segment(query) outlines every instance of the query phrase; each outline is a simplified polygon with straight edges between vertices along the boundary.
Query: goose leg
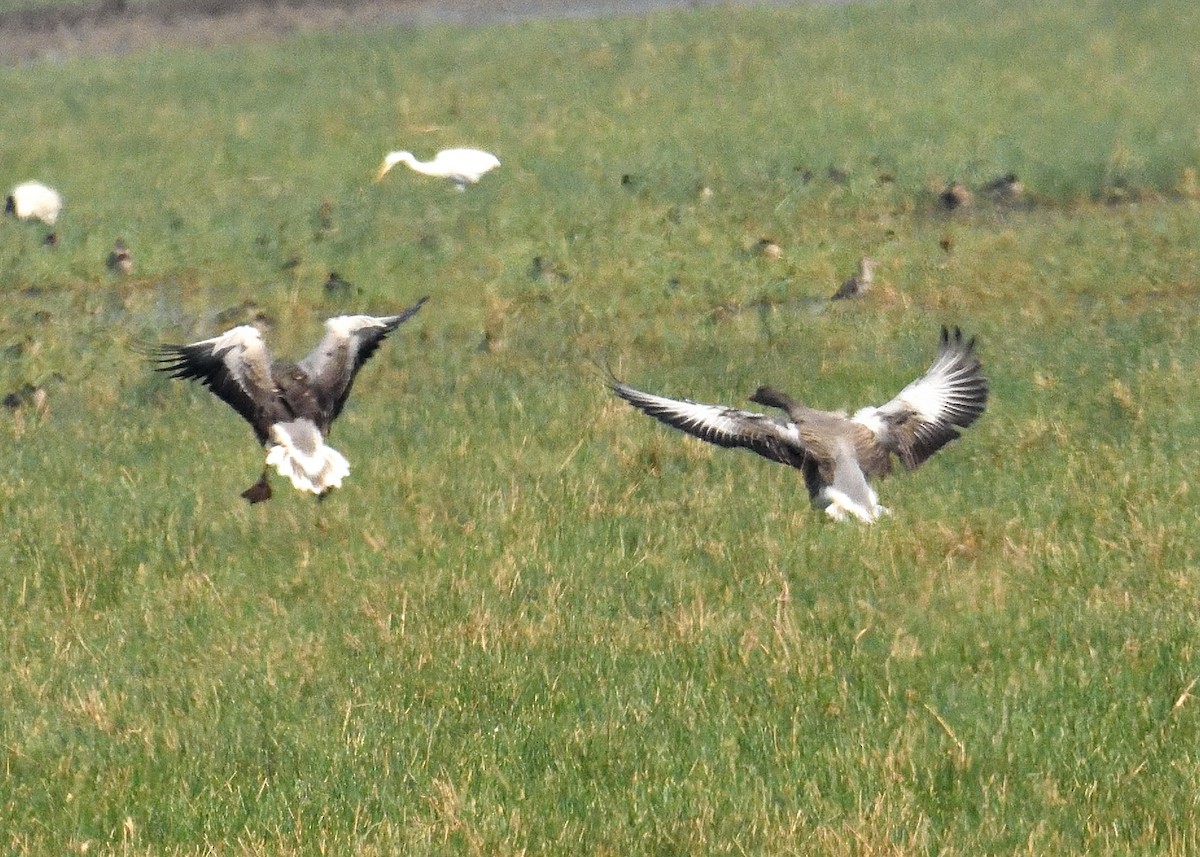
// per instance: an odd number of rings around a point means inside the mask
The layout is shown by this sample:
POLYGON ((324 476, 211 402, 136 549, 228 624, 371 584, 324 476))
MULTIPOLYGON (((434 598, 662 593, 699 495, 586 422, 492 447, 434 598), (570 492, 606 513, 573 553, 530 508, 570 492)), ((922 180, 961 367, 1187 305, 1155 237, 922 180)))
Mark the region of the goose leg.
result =
POLYGON ((251 503, 249 504, 254 504, 265 501, 271 498, 272 494, 272 490, 268 481, 268 471, 265 467, 258 481, 240 495, 251 503))

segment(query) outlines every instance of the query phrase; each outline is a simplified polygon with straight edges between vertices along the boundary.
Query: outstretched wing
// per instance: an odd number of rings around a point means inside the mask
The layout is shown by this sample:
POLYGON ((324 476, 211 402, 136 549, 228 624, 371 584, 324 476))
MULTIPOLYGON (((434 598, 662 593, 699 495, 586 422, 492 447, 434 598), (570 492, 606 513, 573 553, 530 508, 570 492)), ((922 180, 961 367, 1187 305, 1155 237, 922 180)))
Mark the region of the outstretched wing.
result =
POLYGON ((261 442, 266 441, 271 421, 271 411, 278 394, 271 376, 271 358, 259 331, 252 326, 244 325, 232 329, 216 337, 185 345, 164 344, 146 346, 143 350, 151 359, 157 370, 167 373, 173 378, 200 381, 252 425, 261 442))
POLYGON ((855 415, 854 420, 866 425, 874 431, 883 447, 899 456, 910 469, 918 466, 946 444, 960 436, 958 429, 970 426, 984 411, 988 396, 988 381, 974 352, 975 338, 965 341, 960 330, 954 327, 953 334, 943 326, 938 355, 924 375, 908 385, 892 400, 877 408, 867 408, 855 415))
POLYGON ((676 400, 639 391, 613 378, 609 382, 609 387, 616 395, 655 419, 707 442, 727 448, 746 448, 770 460, 800 468, 808 455, 795 425, 781 422, 766 415, 722 406, 697 403, 690 400, 676 400))
POLYGON ((300 362, 300 368, 306 372, 321 409, 327 416, 327 423, 331 423, 341 412, 359 369, 373 355, 385 338, 401 324, 416 314, 429 298, 424 296, 415 304, 397 315, 381 317, 358 315, 334 317, 326 321, 326 334, 314 350, 300 362))

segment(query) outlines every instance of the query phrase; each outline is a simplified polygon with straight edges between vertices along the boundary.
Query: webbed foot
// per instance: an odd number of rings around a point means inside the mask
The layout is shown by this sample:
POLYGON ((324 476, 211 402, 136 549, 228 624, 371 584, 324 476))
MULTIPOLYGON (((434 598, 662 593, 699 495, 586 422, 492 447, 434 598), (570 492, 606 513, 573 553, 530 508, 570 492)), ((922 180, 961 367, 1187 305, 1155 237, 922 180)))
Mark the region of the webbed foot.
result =
POLYGON ((268 481, 266 472, 264 472, 258 481, 240 495, 247 500, 251 505, 271 499, 272 491, 268 481))

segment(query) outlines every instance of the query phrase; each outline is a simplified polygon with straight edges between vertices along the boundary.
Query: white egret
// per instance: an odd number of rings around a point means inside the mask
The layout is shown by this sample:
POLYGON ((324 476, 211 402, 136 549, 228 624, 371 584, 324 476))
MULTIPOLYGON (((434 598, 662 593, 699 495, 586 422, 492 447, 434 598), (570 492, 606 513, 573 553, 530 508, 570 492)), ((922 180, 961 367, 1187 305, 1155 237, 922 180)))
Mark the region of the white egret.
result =
POLYGON ((397 163, 404 163, 414 171, 427 175, 450 179, 460 192, 466 189, 466 185, 478 182, 483 175, 500 165, 498 158, 493 154, 473 148, 453 148, 439 151, 431 161, 425 162, 418 161, 410 151, 394 151, 387 154, 376 176, 376 181, 381 180, 397 163))

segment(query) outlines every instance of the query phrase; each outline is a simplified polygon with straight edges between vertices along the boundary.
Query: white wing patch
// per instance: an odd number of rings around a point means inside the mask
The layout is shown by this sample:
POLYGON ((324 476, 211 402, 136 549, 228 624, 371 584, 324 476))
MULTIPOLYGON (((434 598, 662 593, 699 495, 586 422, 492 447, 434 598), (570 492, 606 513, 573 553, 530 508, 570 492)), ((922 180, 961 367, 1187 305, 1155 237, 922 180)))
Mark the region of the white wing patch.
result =
POLYGON ((609 384, 614 393, 649 416, 702 440, 722 447, 747 449, 773 461, 800 468, 808 454, 796 425, 782 422, 766 415, 717 405, 702 404, 691 400, 677 400, 636 390, 614 379, 609 384))
POLYGON ((960 330, 955 328, 953 334, 943 327, 940 346, 936 357, 924 375, 908 385, 892 400, 878 408, 861 410, 854 419, 872 430, 885 448, 898 454, 908 468, 916 467, 944 445, 960 436, 958 429, 969 427, 984 411, 988 396, 988 381, 974 352, 974 339, 964 341, 960 330))
POLYGON ((196 346, 208 346, 213 356, 221 360, 231 376, 247 394, 254 396, 258 390, 271 389, 270 357, 260 332, 253 326, 243 325, 231 329, 214 338, 195 343, 196 346))
POLYGON ((892 401, 882 407, 881 411, 894 410, 896 406, 908 407, 923 423, 946 422, 965 427, 982 413, 983 401, 986 397, 986 381, 982 378, 978 361, 971 353, 969 343, 964 349, 960 334, 955 340, 944 340, 935 360, 923 376, 905 387, 892 401))
POLYGON ((375 317, 364 315, 346 315, 331 318, 326 321, 325 326, 330 333, 341 339, 349 339, 362 330, 369 327, 380 328, 386 327, 384 321, 375 317))
POLYGON ((872 406, 863 408, 856 412, 851 419, 855 422, 865 426, 877 436, 879 436, 885 431, 885 425, 883 420, 879 413, 879 409, 872 406))
POLYGON ((637 392, 638 406, 651 411, 655 414, 670 417, 672 423, 682 429, 700 432, 706 435, 716 435, 731 441, 741 435, 741 419, 750 414, 741 414, 733 409, 722 406, 710 405, 687 400, 676 400, 656 395, 637 392))

